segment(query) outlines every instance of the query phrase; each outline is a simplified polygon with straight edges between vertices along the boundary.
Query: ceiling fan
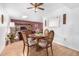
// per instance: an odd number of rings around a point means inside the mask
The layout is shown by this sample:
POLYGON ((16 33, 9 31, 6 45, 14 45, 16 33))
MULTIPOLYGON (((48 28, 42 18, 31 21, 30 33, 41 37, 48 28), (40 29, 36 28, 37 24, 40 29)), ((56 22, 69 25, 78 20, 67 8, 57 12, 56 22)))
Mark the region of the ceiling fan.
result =
POLYGON ((40 7, 45 3, 29 3, 33 6, 31 7, 26 8, 29 9, 33 9, 33 7, 36 13, 37 11, 37 9, 44 10, 44 8, 40 7))

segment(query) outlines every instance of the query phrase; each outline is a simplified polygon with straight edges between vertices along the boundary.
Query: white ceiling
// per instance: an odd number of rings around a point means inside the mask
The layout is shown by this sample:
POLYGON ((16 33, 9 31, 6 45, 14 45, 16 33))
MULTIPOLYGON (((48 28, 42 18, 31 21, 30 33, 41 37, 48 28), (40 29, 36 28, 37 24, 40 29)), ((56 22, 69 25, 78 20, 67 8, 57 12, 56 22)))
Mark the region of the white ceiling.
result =
POLYGON ((46 9, 44 11, 38 10, 37 14, 36 12, 35 14, 34 10, 30 9, 27 9, 27 8, 32 6, 28 3, 1 3, 0 5, 5 9, 11 18, 15 18, 22 19, 22 16, 28 16, 27 19, 31 19, 29 18, 36 19, 42 19, 43 15, 44 17, 47 13, 49 16, 49 14, 57 9, 62 7, 65 6, 71 9, 79 8, 79 3, 43 3, 45 4, 41 7, 44 7, 46 9), (42 17, 41 17, 41 16, 42 16, 42 17))

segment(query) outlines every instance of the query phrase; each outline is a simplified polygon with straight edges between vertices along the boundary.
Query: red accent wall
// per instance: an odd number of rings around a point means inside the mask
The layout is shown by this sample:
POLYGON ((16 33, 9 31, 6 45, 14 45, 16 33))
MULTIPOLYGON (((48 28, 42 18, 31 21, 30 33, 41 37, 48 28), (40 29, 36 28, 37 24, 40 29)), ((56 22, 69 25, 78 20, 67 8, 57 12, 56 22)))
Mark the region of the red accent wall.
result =
POLYGON ((42 22, 38 22, 28 21, 15 19, 11 19, 11 22, 15 22, 15 25, 26 25, 31 24, 34 32, 36 30, 35 25, 36 24, 38 24, 38 28, 43 32, 43 23, 42 22))

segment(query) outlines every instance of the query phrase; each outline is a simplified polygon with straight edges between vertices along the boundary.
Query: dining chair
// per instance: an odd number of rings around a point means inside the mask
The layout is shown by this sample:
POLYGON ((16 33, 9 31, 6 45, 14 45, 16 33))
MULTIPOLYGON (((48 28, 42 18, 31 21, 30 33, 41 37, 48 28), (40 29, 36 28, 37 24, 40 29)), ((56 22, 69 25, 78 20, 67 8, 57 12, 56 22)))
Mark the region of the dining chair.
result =
MULTIPOLYGON (((46 29, 44 31, 44 36, 47 37, 48 37, 49 31, 50 30, 46 29)), ((38 41, 43 42, 45 43, 46 40, 44 39, 42 39, 38 41)))
POLYGON ((23 38, 21 32, 18 32, 19 41, 20 40, 24 39, 23 38))
POLYGON ((48 33, 48 36, 45 37, 47 38, 43 39, 46 41, 41 42, 43 41, 39 42, 39 46, 43 48, 44 49, 46 49, 47 57, 49 55, 48 50, 49 46, 51 48, 52 56, 53 54, 53 50, 52 43, 54 39, 54 31, 53 30, 48 33))
MULTIPOLYGON (((49 31, 50 30, 46 29, 44 31, 44 36, 47 37, 48 37, 49 31)), ((42 40, 38 40, 41 42, 45 42, 45 39, 40 39, 42 40)))
POLYGON ((46 29, 44 31, 44 36, 48 36, 49 31, 50 30, 46 29))
POLYGON ((27 57, 29 54, 29 48, 35 45, 35 42, 34 41, 30 41, 33 43, 30 45, 28 37, 28 33, 26 31, 22 31, 24 32, 21 32, 23 39, 23 56, 25 53, 24 54, 25 50, 25 47, 27 47, 27 57))

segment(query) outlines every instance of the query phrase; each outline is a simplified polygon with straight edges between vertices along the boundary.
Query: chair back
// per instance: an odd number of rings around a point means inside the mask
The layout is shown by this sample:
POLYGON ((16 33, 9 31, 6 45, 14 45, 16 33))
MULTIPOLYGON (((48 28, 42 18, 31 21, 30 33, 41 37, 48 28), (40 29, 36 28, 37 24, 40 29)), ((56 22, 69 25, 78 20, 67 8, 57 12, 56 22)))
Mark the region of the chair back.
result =
POLYGON ((54 38, 54 31, 52 30, 51 32, 50 30, 47 41, 50 43, 52 43, 52 42, 54 38))
POLYGON ((19 40, 23 40, 23 38, 21 32, 18 32, 18 34, 19 40))
POLYGON ((26 45, 28 45, 28 36, 26 31, 22 31, 21 33, 23 38, 23 43, 26 45))
POLYGON ((48 36, 49 30, 47 29, 44 30, 44 35, 47 36, 48 36))

